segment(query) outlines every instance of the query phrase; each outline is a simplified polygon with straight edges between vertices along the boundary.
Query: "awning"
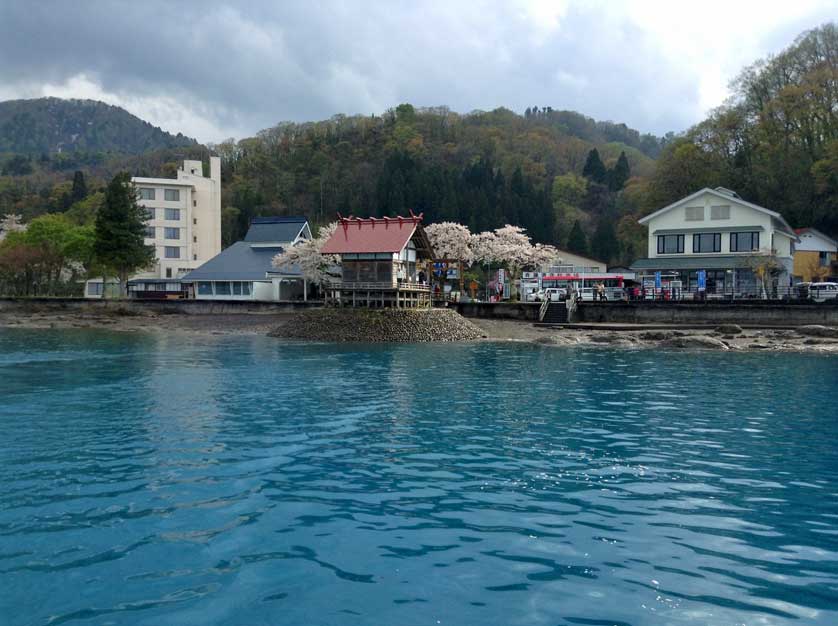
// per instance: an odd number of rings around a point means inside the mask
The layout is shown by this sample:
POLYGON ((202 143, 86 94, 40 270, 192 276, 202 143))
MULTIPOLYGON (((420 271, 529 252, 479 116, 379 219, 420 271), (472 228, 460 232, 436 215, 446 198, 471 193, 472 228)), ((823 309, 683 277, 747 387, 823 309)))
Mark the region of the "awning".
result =
POLYGON ((647 259, 640 259, 632 263, 630 269, 637 272, 644 271, 665 271, 669 270, 678 271, 728 269, 751 269, 752 265, 748 262, 752 257, 742 256, 710 256, 706 257, 686 256, 679 258, 667 257, 647 259))

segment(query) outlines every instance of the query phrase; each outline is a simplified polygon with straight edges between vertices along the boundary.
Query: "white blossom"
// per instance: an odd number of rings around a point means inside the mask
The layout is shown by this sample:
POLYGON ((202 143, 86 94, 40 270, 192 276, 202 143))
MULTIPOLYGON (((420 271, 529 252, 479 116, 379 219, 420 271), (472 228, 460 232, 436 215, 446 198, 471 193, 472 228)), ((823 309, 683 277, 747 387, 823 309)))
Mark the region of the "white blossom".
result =
POLYGON ((427 226, 425 230, 437 259, 455 260, 466 266, 471 265, 475 259, 475 253, 472 245, 473 239, 472 235, 467 227, 453 222, 441 222, 427 226))
POLYGON ((295 267, 299 268, 304 278, 312 283, 321 284, 326 282, 330 279, 329 269, 339 265, 340 257, 336 255, 324 255, 319 252, 337 228, 338 224, 335 222, 319 228, 318 237, 300 242, 290 247, 274 257, 272 263, 275 268, 289 270, 295 267))
POLYGON ((20 215, 12 214, 6 214, 0 221, 0 241, 2 241, 9 232, 18 232, 26 230, 26 226, 22 222, 22 218, 20 215))

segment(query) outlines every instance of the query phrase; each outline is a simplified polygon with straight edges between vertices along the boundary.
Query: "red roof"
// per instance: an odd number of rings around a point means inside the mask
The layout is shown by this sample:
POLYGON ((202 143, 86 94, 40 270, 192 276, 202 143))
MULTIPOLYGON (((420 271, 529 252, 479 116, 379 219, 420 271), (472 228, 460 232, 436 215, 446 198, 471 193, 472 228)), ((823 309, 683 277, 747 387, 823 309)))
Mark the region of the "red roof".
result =
POLYGON ((412 215, 408 217, 378 218, 346 218, 340 217, 338 227, 334 233, 321 249, 322 254, 372 253, 397 253, 401 251, 412 237, 417 227, 421 223, 422 215, 416 216, 412 215))

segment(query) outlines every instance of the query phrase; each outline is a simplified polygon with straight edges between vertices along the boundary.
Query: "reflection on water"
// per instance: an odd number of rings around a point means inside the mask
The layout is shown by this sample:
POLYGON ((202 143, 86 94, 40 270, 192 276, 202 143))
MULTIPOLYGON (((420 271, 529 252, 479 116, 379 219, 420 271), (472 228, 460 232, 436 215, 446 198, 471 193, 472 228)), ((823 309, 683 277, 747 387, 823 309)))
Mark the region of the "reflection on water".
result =
POLYGON ((0 611, 0 623, 19 624, 736 624, 838 624, 838 447, 836 443, 838 360, 828 357, 765 354, 739 355, 567 350, 506 344, 386 346, 287 345, 259 338, 192 338, 152 335, 0 331, 0 611))

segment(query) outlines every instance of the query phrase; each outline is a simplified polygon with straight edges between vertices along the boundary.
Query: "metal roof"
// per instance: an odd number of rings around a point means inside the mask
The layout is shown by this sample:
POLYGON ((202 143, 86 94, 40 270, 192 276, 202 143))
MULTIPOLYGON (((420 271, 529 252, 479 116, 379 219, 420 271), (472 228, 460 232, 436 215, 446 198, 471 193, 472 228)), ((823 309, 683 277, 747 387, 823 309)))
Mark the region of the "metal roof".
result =
POLYGON ((303 217, 256 217, 251 220, 250 227, 243 241, 255 243, 293 243, 300 234, 307 226, 307 219, 303 217))
POLYGON ((325 254, 386 253, 399 253, 417 232, 418 236, 417 248, 426 250, 430 255, 430 245, 421 226, 422 215, 409 217, 379 218, 341 218, 338 227, 320 251, 325 254))
MULTIPOLYGON (((181 280, 185 282, 198 281, 229 280, 267 280, 267 272, 280 273, 272 265, 273 258, 283 250, 282 246, 253 246, 250 242, 240 241, 227 248, 198 268, 185 275, 181 280)), ((301 272, 297 266, 281 271, 282 275, 302 276, 301 272)))

